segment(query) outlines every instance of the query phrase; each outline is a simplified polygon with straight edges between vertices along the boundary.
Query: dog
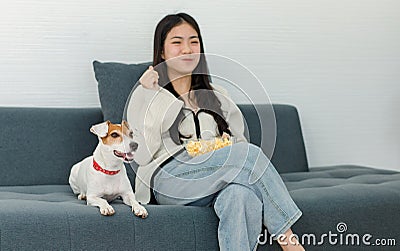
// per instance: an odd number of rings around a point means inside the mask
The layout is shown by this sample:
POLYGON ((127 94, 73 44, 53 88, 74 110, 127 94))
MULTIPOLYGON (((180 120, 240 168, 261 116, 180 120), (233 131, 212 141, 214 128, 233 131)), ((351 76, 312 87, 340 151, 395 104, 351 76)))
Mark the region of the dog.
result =
POLYGON ((132 211, 136 216, 144 218, 148 217, 148 212, 136 199, 134 194, 123 163, 129 163, 133 161, 135 152, 139 145, 133 141, 133 132, 129 127, 128 123, 124 121, 120 124, 113 124, 109 121, 94 125, 90 129, 91 132, 98 136, 99 142, 92 156, 86 158, 72 167, 69 178, 69 183, 74 193, 78 195, 78 200, 86 200, 87 205, 95 206, 99 207, 101 215, 112 216, 115 212, 113 208, 108 202, 109 202, 121 197, 125 205, 132 206, 132 211))

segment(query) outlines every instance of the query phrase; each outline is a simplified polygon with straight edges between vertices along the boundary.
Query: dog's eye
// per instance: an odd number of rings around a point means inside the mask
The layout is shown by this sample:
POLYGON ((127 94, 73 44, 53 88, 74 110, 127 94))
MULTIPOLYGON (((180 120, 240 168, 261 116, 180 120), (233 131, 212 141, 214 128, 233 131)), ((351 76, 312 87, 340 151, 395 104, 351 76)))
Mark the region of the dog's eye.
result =
POLYGON ((129 136, 131 138, 133 138, 134 134, 133 135, 133 131, 130 131, 129 136))
POLYGON ((113 133, 112 132, 111 137, 115 138, 119 137, 119 134, 115 133, 113 133))

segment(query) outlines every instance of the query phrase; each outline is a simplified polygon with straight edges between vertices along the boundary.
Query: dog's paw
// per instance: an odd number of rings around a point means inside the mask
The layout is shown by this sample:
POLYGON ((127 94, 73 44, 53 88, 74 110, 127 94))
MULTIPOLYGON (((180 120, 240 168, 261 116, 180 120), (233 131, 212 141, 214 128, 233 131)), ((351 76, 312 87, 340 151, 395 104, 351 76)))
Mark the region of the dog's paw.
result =
POLYGON ((108 205, 107 206, 101 207, 100 208, 100 213, 105 216, 110 216, 116 213, 115 212, 115 211, 112 206, 108 205))
POLYGON ((146 209, 141 205, 135 205, 137 206, 132 206, 132 212, 137 216, 142 218, 146 218, 148 215, 148 213, 146 209))
POLYGON ((84 194, 79 194, 78 196, 78 200, 86 200, 86 195, 84 194))

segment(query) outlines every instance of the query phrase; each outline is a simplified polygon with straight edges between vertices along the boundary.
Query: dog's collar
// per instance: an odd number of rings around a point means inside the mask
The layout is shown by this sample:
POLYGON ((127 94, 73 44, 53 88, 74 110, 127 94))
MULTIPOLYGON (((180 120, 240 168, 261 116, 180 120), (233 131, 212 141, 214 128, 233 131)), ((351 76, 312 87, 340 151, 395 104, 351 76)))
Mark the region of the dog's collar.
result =
POLYGON ((93 159, 93 166, 96 171, 99 171, 107 175, 115 175, 119 173, 120 171, 121 170, 113 171, 112 171, 104 169, 93 159))

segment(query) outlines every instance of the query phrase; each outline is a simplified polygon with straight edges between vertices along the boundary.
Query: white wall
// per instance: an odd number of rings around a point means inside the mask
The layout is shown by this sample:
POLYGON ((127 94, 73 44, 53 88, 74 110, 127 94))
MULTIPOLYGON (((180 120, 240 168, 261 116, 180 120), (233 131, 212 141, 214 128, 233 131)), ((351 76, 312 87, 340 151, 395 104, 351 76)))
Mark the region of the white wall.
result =
POLYGON ((91 63, 95 59, 103 61, 140 62, 151 60, 152 38, 156 23, 166 14, 185 11, 193 15, 200 23, 207 52, 226 56, 238 61, 250 69, 262 81, 273 103, 294 103, 300 111, 310 166, 350 163, 400 170, 400 14, 400 2, 396 0, 302 0, 236 2, 232 1, 164 1, 58 0, 2 0, 0 14, 0 106, 97 107, 99 103, 91 63))

